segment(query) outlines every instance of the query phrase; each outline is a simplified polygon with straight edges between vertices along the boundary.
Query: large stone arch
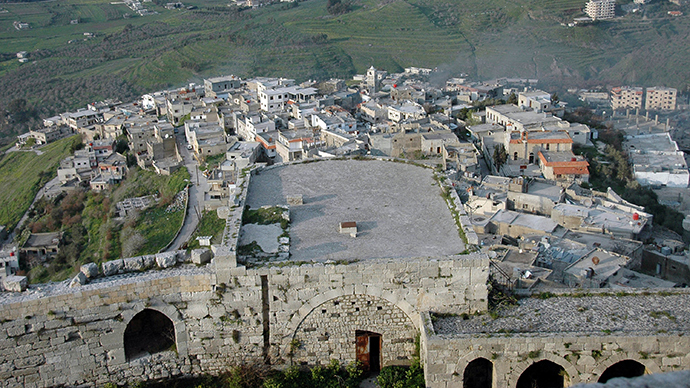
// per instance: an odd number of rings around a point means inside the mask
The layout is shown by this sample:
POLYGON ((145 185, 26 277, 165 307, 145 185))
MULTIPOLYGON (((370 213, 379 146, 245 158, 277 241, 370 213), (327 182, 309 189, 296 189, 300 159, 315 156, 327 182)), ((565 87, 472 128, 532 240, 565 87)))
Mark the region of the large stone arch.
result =
POLYGON ((488 358, 482 357, 478 357, 468 363, 462 373, 462 384, 463 388, 492 388, 496 386, 496 370, 494 362, 488 358))
POLYGON ((544 353, 542 350, 542 353, 538 359, 523 360, 514 365, 513 372, 509 375, 507 383, 508 383, 508 387, 515 387, 520 377, 529 367, 538 362, 548 360, 560 366, 565 370, 569 377, 569 381, 570 385, 581 382, 579 376, 578 372, 574 365, 562 358, 550 353, 544 353))
POLYGON ((134 317, 146 309, 154 310, 161 313, 172 321, 175 333, 175 343, 178 356, 183 358, 188 356, 188 337, 185 324, 182 316, 178 310, 173 306, 163 302, 155 301, 147 305, 143 303, 136 303, 132 309, 124 310, 120 315, 121 320, 111 333, 104 335, 103 343, 113 344, 113 348, 108 351, 112 364, 122 364, 127 362, 125 355, 124 337, 126 328, 134 317))
POLYGON ((633 357, 626 353, 615 353, 610 357, 606 359, 599 362, 592 372, 592 382, 596 382, 603 373, 610 367, 619 362, 627 360, 631 360, 636 361, 644 365, 650 373, 661 373, 662 371, 660 367, 655 363, 653 359, 641 359, 637 357, 633 357))
POLYGON ((298 327, 307 316, 316 308, 327 301, 340 297, 357 294, 364 294, 383 299, 393 304, 397 307, 401 309, 414 324, 418 331, 421 329, 421 317, 419 311, 413 306, 405 300, 396 295, 391 292, 385 292, 376 287, 367 287, 366 292, 358 292, 352 287, 346 287, 343 289, 334 289, 317 295, 305 302, 303 304, 290 319, 288 327, 288 333, 292 339, 298 327))
MULTIPOLYGON (((497 357, 491 353, 492 352, 485 348, 486 349, 476 350, 472 351, 461 357, 455 365, 455 369, 452 375, 456 375, 462 376, 463 371, 465 370, 469 363, 476 359, 480 358, 484 358, 493 362, 494 364, 494 370, 497 368, 493 359, 497 357)), ((458 380, 462 382, 462 379, 458 380)))
POLYGON ((419 330, 406 312, 386 299, 366 294, 346 294, 327 299, 310 310, 299 323, 292 334, 291 341, 284 354, 294 363, 303 364, 315 364, 335 358, 343 363, 348 363, 356 360, 356 333, 370 333, 380 335, 380 365, 409 364, 415 351, 415 338, 419 330))

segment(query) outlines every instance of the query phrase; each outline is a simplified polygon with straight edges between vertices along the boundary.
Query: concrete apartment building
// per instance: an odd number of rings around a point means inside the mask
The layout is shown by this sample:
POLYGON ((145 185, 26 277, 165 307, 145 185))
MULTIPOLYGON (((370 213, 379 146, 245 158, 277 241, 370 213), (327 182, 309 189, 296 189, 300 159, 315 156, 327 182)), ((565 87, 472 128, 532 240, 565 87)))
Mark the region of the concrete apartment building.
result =
POLYGON ((233 75, 228 76, 217 77, 204 80, 204 87, 206 96, 213 97, 223 98, 227 98, 231 91, 240 88, 242 82, 240 78, 233 75))
POLYGON ((598 20, 611 19, 615 16, 615 0, 591 0, 586 3, 584 11, 588 16, 594 20, 598 20))
POLYGON ((647 110, 676 110, 677 94, 677 89, 664 87, 651 87, 646 89, 645 108, 647 110))
POLYGON ((643 95, 643 88, 639 87, 633 87, 623 86, 621 87, 614 87, 611 91, 611 105, 614 110, 619 109, 642 109, 643 95))

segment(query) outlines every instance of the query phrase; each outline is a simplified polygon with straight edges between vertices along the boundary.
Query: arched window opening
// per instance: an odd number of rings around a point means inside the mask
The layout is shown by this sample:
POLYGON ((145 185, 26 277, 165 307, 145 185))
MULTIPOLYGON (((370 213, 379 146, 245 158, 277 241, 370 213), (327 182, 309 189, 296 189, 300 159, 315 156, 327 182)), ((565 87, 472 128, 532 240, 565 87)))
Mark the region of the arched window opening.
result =
POLYGON ((134 316, 127 326, 124 333, 125 357, 129 360, 175 348, 175 332, 173 322, 165 315, 158 311, 150 309, 145 309, 134 316))
POLYGON ((493 384, 493 363, 485 358, 478 358, 469 363, 465 369, 463 376, 463 387, 472 388, 492 388, 493 384))
POLYGON ((517 383, 516 388, 564 388, 568 382, 568 376, 563 367, 549 360, 543 360, 533 364, 522 373, 517 383))
POLYGON ((646 368, 643 364, 633 360, 624 360, 619 362, 612 365, 606 369, 597 382, 604 383, 613 378, 619 377, 623 377, 628 378, 641 376, 647 373, 646 368))

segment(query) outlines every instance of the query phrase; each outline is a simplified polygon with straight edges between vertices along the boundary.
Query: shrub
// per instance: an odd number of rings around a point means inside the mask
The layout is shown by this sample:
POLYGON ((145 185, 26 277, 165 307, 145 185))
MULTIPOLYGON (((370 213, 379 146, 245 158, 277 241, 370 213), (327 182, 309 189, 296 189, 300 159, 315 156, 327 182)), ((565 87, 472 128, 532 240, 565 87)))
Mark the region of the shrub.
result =
POLYGON ((382 388, 423 388, 426 386, 424 376, 423 369, 416 359, 410 367, 398 366, 390 366, 382 368, 377 380, 378 385, 382 388))

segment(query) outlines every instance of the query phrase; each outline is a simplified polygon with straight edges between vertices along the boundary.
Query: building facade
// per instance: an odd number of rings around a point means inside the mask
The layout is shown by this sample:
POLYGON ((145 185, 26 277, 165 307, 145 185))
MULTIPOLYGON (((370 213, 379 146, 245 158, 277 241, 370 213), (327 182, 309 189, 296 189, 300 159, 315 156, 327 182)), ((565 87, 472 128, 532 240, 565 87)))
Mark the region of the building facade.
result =
POLYGON ((584 10, 587 15, 594 20, 607 19, 612 19, 615 15, 615 0, 591 0, 587 2, 584 10))
POLYGON ((643 89, 640 87, 632 87, 625 86, 621 87, 614 87, 611 91, 611 105, 614 110, 619 109, 624 109, 628 108, 633 109, 642 109, 643 95, 643 89))
POLYGON ((676 110, 677 94, 677 89, 673 88, 659 87, 651 87, 646 89, 645 108, 647 110, 676 110))

